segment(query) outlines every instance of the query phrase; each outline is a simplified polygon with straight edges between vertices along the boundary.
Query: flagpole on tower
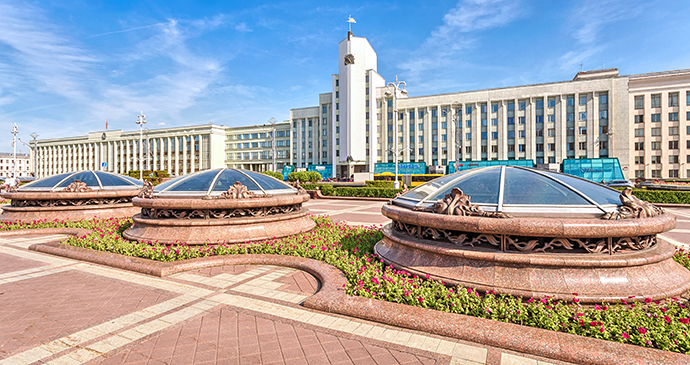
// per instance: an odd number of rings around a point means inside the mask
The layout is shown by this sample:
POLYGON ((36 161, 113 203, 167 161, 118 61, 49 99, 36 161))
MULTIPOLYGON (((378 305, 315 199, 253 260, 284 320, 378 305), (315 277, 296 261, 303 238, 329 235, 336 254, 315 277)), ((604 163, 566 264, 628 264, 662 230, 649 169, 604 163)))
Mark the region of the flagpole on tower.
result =
POLYGON ((349 25, 348 32, 351 32, 351 27, 352 23, 356 23, 355 19, 350 16, 352 15, 349 15, 348 18, 347 23, 348 21, 349 25))

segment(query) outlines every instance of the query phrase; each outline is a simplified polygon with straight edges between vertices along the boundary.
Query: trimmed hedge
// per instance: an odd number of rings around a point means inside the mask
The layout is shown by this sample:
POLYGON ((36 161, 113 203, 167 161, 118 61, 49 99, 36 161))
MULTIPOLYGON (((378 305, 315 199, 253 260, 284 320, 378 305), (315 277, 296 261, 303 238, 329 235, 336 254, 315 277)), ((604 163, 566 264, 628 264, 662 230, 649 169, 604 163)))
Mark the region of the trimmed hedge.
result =
POLYGON ((640 199, 652 203, 679 204, 690 204, 690 191, 673 191, 655 190, 637 189, 633 189, 633 194, 640 199))
POLYGON ((337 196, 360 197, 393 198, 399 192, 403 189, 370 188, 370 187, 361 188, 349 187, 339 187, 335 188, 334 195, 337 196))
POLYGON ((326 184, 311 184, 307 183, 305 184, 300 184, 304 189, 309 190, 315 190, 319 189, 324 196, 333 196, 334 194, 334 189, 332 185, 326 184))
POLYGON ((378 188, 393 189, 394 187, 394 181, 375 181, 367 180, 365 182, 368 188, 369 187, 374 188, 378 188))
POLYGON ((270 171, 264 171, 261 173, 275 178, 279 180, 283 181, 284 177, 281 173, 270 171))
POLYGON ((314 171, 301 171, 297 172, 292 172, 288 175, 287 180, 293 182, 298 180, 301 182, 317 182, 322 180, 321 176, 318 172, 314 171))

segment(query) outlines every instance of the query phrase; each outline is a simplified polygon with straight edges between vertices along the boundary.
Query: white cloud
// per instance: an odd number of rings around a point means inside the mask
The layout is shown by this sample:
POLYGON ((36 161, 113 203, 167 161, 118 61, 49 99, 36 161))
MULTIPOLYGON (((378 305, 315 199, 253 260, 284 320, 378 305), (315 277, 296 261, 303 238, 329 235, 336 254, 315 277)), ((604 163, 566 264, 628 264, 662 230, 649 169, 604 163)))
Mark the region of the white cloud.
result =
POLYGON ((158 126, 164 126, 167 124, 165 122, 161 122, 156 125, 158 126))
POLYGON ((242 22, 238 24, 233 28, 236 30, 243 33, 248 32, 252 32, 252 29, 249 28, 246 23, 242 22))
POLYGON ((597 41, 598 34, 608 23, 613 23, 633 17, 639 13, 641 9, 639 5, 634 1, 604 0, 586 0, 585 2, 576 6, 570 18, 570 27, 573 32, 573 36, 580 44, 591 44, 597 41))

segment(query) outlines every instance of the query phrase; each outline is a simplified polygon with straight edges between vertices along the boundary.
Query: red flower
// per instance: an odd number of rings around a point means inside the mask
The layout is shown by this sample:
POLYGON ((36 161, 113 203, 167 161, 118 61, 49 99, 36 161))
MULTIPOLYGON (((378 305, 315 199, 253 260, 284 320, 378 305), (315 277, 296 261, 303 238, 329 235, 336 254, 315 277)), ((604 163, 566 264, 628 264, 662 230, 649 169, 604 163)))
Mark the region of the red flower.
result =
POLYGON ((421 304, 423 302, 423 298, 421 297, 418 298, 418 299, 421 304))
POLYGON ((648 331, 644 328, 640 327, 639 329, 638 327, 638 332, 642 334, 646 334, 647 332, 648 331))
POLYGON ((649 298, 645 298, 645 303, 649 303, 653 301, 649 298))
POLYGON ((625 332, 624 333, 623 331, 622 336, 624 339, 629 339, 629 335, 625 332))
POLYGON ((680 322, 684 324, 686 324, 690 323, 690 318, 680 318, 680 322))

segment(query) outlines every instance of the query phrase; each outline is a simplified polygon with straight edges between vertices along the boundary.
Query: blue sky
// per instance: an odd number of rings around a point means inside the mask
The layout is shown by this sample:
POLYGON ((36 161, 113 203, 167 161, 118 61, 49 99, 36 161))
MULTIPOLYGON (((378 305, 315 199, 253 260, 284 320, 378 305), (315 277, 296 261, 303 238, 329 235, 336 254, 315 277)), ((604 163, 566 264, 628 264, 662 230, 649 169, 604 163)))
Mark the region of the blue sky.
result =
POLYGON ((0 0, 0 134, 0 151, 11 151, 11 125, 17 122, 22 140, 28 141, 32 132, 40 134, 39 139, 80 135, 104 129, 107 118, 111 129, 136 130, 135 118, 143 109, 150 129, 208 123, 236 126, 260 124, 273 117, 281 121, 289 118, 289 109, 317 105, 319 93, 330 91, 330 75, 338 71, 337 45, 346 35, 348 14, 357 20, 352 33, 367 38, 378 54, 378 72, 390 81, 397 75, 406 82, 411 96, 568 80, 578 72, 582 61, 584 70, 617 67, 622 75, 690 68, 690 1, 588 1, 445 0, 425 1, 292 1, 288 2, 234 1, 116 1, 112 0, 48 1, 0 0))

